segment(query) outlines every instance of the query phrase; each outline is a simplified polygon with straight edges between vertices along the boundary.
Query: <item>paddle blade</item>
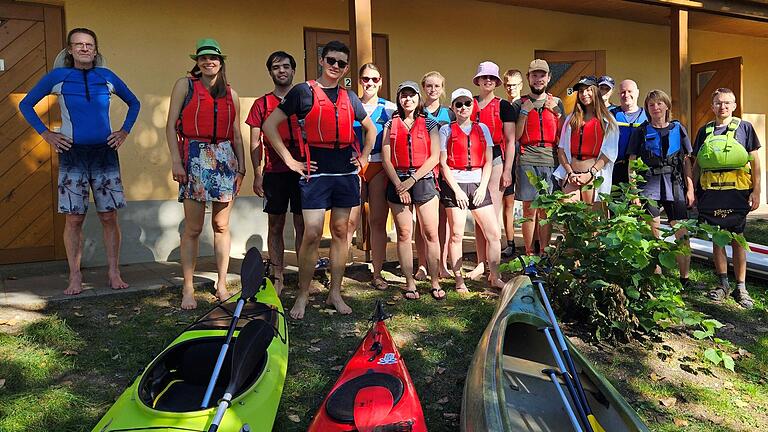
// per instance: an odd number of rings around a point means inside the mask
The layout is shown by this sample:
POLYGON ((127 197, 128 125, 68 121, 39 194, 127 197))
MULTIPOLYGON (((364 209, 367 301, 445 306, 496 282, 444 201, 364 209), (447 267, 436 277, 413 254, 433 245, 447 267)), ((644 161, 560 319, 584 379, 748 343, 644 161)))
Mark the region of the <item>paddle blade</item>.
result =
POLYGON ((393 395, 386 387, 378 386, 364 387, 356 393, 354 404, 354 410, 353 415, 355 426, 359 432, 373 432, 376 427, 383 423, 393 407, 393 395))
POLYGON ((232 373, 226 392, 234 395, 251 373, 261 361, 265 355, 266 351, 274 336, 274 328, 265 321, 257 319, 250 322, 243 327, 240 332, 234 343, 234 350, 232 358, 232 373))
POLYGON ((247 299, 255 296, 263 282, 265 270, 264 263, 260 251, 255 247, 253 247, 247 251, 241 267, 241 282, 242 286, 241 297, 247 299))
POLYGON ((605 432, 605 429, 603 428, 595 417, 595 416, 590 414, 588 417, 589 422, 594 432, 605 432))

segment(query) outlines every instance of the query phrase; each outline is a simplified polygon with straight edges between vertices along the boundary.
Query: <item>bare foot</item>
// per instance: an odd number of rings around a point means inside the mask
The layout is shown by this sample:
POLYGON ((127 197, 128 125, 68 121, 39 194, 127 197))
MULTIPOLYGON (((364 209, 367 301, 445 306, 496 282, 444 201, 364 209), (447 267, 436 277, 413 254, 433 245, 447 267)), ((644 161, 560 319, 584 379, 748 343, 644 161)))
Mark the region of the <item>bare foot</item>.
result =
POLYGON ((380 275, 376 276, 375 275, 370 283, 372 287, 378 290, 386 290, 388 289, 388 285, 387 281, 383 279, 384 278, 380 275))
POLYGON ((222 302, 225 301, 231 297, 231 293, 227 290, 226 280, 221 280, 217 282, 216 287, 215 297, 222 302))
POLYGON ((305 309, 308 302, 309 293, 306 294, 300 293, 297 297, 295 302, 289 314, 291 318, 299 320, 303 319, 305 313, 305 309))
POLYGON ((414 275, 414 279, 418 281, 425 281, 427 278, 427 271, 425 267, 420 265, 417 271, 414 275))
POLYGON ((471 280, 480 280, 485 272, 485 267, 484 263, 478 263, 476 267, 470 272, 466 276, 471 280))
POLYGON ((318 294, 322 292, 324 288, 324 286, 321 282, 314 280, 313 279, 310 283, 309 292, 310 295, 313 295, 318 294))
POLYGON ((273 286, 276 292, 277 296, 279 296, 281 292, 284 287, 283 279, 283 275, 277 275, 277 274, 272 277, 273 282, 273 286))
POLYGON ((194 295, 194 288, 182 288, 182 295, 181 308, 187 310, 196 309, 197 305, 194 295))
POLYGON ((116 290, 124 289, 129 287, 129 284, 122 280, 120 272, 116 271, 117 272, 109 272, 109 284, 111 289, 116 290))
POLYGON ((328 305, 332 305, 337 310, 339 314, 343 315, 352 314, 352 309, 344 302, 342 298, 339 294, 335 295, 329 295, 329 296, 325 303, 328 305))
POLYGON ((463 277, 457 277, 456 279, 456 283, 455 288, 458 293, 463 294, 468 294, 469 292, 468 288, 467 288, 465 283, 463 277))
POLYGON ((505 285, 505 284, 501 279, 497 277, 498 278, 489 278, 489 284, 490 286, 495 288, 502 289, 505 285))
POLYGON ((64 291, 64 295, 76 295, 82 293, 82 275, 79 271, 78 273, 70 273, 68 287, 64 291))

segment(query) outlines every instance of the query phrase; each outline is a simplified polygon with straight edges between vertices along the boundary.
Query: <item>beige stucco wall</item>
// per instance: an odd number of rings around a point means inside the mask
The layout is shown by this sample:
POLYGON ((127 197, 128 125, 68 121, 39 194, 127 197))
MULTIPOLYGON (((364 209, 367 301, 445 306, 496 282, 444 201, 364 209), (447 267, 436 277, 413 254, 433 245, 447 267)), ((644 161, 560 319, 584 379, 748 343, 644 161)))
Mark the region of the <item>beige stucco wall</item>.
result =
MULTIPOLYGON (((241 97, 243 112, 248 109, 253 99, 268 90, 271 85, 263 64, 270 51, 281 49, 294 53, 299 64, 296 76, 303 80, 303 28, 308 27, 347 29, 347 2, 314 1, 250 2, 223 0, 215 2, 187 1, 169 1, 65 0, 66 27, 88 26, 96 31, 109 66, 125 80, 142 101, 142 110, 135 128, 121 155, 128 200, 173 199, 177 190, 170 177, 169 159, 164 132, 169 93, 174 81, 193 65, 187 54, 193 50, 195 39, 205 36, 216 37, 229 57, 227 64, 228 78, 241 97)), ((663 27, 488 3, 453 0, 440 2, 441 8, 436 10, 436 1, 373 1, 373 32, 389 34, 392 82, 420 78, 424 72, 435 69, 443 72, 451 88, 470 85, 477 63, 487 59, 495 61, 504 69, 511 67, 525 69, 535 49, 556 50, 607 50, 607 71, 617 79, 633 77, 645 88, 669 88, 667 28, 663 27), (523 33, 513 31, 516 22, 543 23, 536 31, 523 33), (458 31, 481 22, 483 31, 458 31), (408 19, 404 21, 399 13, 408 10, 408 19), (616 37, 623 34, 635 35, 631 37, 616 37)), ((115 102, 114 118, 123 119, 125 107, 115 102)))

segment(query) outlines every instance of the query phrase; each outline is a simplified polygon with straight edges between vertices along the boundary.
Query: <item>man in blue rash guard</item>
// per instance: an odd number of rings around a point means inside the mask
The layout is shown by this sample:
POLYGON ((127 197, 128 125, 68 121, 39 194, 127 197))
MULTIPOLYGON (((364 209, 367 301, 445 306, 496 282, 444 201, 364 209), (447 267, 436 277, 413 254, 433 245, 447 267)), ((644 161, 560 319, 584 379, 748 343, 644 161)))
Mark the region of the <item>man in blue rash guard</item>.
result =
POLYGON ((65 67, 54 69, 41 79, 19 104, 19 108, 26 120, 59 155, 58 212, 65 214, 64 242, 70 271, 68 287, 63 292, 69 296, 82 292, 82 274, 80 270, 82 251, 82 229, 89 202, 90 189, 93 189, 94 201, 103 229, 108 268, 109 286, 113 289, 127 288, 128 284, 122 280, 119 268, 119 254, 121 237, 116 210, 126 205, 120 173, 117 150, 125 141, 136 120, 140 107, 139 101, 120 78, 108 69, 96 65, 98 50, 97 38, 93 30, 77 28, 68 32, 65 67), (49 94, 57 94, 63 123, 59 132, 50 131, 35 112, 34 106, 49 94), (109 115, 110 97, 114 93, 130 107, 120 130, 112 132, 109 115))

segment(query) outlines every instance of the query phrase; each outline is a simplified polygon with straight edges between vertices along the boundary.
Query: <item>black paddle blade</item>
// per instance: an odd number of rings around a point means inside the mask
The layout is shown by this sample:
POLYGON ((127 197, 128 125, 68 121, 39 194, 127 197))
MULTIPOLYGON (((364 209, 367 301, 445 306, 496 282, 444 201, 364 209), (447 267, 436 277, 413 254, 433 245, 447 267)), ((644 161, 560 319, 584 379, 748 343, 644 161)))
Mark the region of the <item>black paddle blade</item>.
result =
POLYGON ((241 298, 249 299, 255 296, 262 284, 264 279, 265 269, 260 251, 255 247, 253 247, 247 251, 241 267, 241 283, 242 285, 241 298))
POLYGON ((391 314, 387 314, 384 310, 383 303, 381 300, 376 300, 374 310, 374 312, 369 321, 374 322, 384 321, 392 316, 391 314))
POLYGON ((226 392, 234 395, 265 355, 268 347, 274 336, 274 329, 270 324, 263 320, 258 319, 250 322, 241 329, 239 334, 234 343, 234 350, 232 358, 232 369, 231 378, 226 390, 226 392))

